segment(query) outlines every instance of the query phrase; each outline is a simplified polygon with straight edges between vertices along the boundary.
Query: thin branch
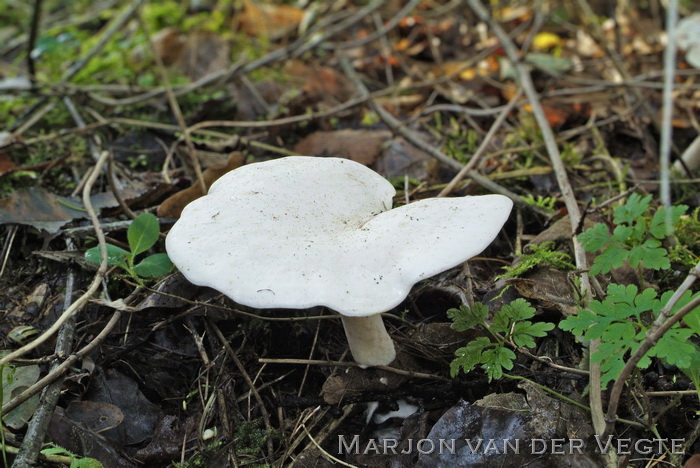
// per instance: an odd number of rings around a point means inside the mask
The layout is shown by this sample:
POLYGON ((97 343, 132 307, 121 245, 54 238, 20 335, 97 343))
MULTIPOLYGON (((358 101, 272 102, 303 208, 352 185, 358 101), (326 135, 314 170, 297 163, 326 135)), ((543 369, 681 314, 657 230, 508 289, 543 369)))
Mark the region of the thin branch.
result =
POLYGON ((675 28, 678 17, 678 0, 669 0, 667 9, 666 18, 667 45, 664 52, 664 72, 662 104, 662 111, 660 145, 660 198, 662 203, 666 208, 666 232, 670 233, 672 229, 672 224, 670 178, 670 160, 672 141, 673 87, 676 52, 675 28))
POLYGON ((102 168, 110 153, 103 152, 93 169, 83 189, 83 203, 93 225, 95 229, 95 234, 99 243, 101 255, 101 262, 96 274, 85 293, 81 296, 69 307, 60 316, 48 329, 33 341, 10 353, 0 359, 0 366, 4 365, 36 348, 45 342, 58 332, 58 331, 68 319, 83 308, 92 296, 99 288, 107 270, 107 255, 104 234, 100 228, 99 221, 92 205, 90 198, 90 192, 100 173, 102 168))
POLYGON ((492 142, 493 137, 503 124, 510 113, 522 95, 522 88, 518 88, 518 90, 506 106, 504 106, 502 111, 494 122, 485 136, 481 144, 471 157, 469 161, 448 184, 436 197, 444 197, 450 194, 457 184, 471 171, 475 168, 481 157, 492 142))
POLYGON ((32 82, 35 83, 36 71, 33 50, 36 44, 43 5, 43 0, 35 0, 30 25, 29 37, 26 48, 26 54, 27 71, 32 82))
MULTIPOLYGON (((340 62, 342 68, 362 97, 365 97, 372 108, 379 116, 385 124, 395 132, 401 135, 416 147, 424 151, 442 163, 458 171, 464 167, 461 163, 443 153, 438 149, 424 140, 414 132, 409 129, 387 111, 373 99, 371 99, 369 91, 360 79, 346 57, 342 56, 340 62)), ((499 185, 488 178, 471 169, 465 174, 478 184, 492 192, 506 196, 518 204, 534 211, 544 216, 549 216, 548 212, 538 207, 529 204, 521 197, 515 193, 499 185)))
MULTIPOLYGON (((283 364, 314 365, 323 366, 361 367, 358 363, 354 362, 317 360, 295 359, 277 359, 259 358, 258 363, 283 364)), ((411 371, 385 366, 374 366, 373 368, 409 377, 436 380, 446 382, 451 382, 451 380, 440 376, 424 373, 411 371)))

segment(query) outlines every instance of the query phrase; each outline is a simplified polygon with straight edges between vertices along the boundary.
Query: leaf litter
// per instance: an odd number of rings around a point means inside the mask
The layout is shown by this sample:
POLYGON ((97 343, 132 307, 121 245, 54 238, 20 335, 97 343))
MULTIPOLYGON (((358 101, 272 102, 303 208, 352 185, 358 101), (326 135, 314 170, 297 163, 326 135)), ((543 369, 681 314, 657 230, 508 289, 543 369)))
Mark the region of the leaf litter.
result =
MULTIPOLYGON (((240 166, 289 154, 343 157, 367 164, 397 187, 396 205, 434 196, 449 187, 452 195, 477 195, 505 189, 521 203, 496 243, 465 265, 422 282, 386 319, 399 356, 389 368, 360 370, 347 357, 341 325, 326 310, 286 310, 282 316, 237 305, 215 291, 193 286, 177 273, 139 281, 120 270, 109 270, 102 289, 78 312, 72 353, 93 342, 94 348, 65 373, 56 408, 49 406, 48 439, 78 456, 94 458, 104 466, 172 466, 239 466, 250 465, 329 466, 335 459, 354 466, 600 466, 605 463, 669 463, 678 466, 698 452, 698 312, 689 312, 635 368, 621 399, 613 434, 617 440, 684 439, 683 453, 673 453, 667 444, 652 452, 619 453, 617 461, 596 451, 594 415, 605 410, 615 378, 662 311, 657 300, 677 289, 698 261, 698 196, 692 143, 698 139, 697 18, 683 3, 676 31, 679 49, 674 80, 673 151, 692 172, 671 178, 675 206, 670 217, 679 228, 668 237, 659 203, 661 130, 665 4, 625 5, 613 11, 587 2, 492 8, 491 12, 519 48, 575 193, 568 195, 550 158, 545 134, 536 124, 538 105, 519 100, 497 132, 485 138, 504 105, 516 97, 521 72, 490 25, 460 2, 318 2, 304 3, 244 2, 236 6, 198 2, 187 8, 173 1, 139 7, 127 0, 109 8, 96 4, 88 13, 103 14, 104 24, 79 15, 74 23, 60 22, 82 6, 44 19, 33 46, 25 38, 0 45, 0 82, 15 85, 1 101, 0 216, 3 244, 0 273, 1 332, 28 325, 41 334, 60 314, 69 277, 83 293, 95 274, 95 265, 83 262, 83 253, 99 243, 87 209, 94 209, 114 252, 138 245, 128 227, 144 212, 157 214, 161 230, 221 175, 240 166), (482 367, 450 377, 455 352, 471 343, 500 346, 502 379, 482 367), (527 326, 559 325, 516 343, 516 329, 498 328, 499 314, 515 301, 529 300, 527 326), (457 331, 446 311, 482 302, 484 326, 457 331), (585 214, 575 234, 589 246, 583 273, 576 255, 566 197, 573 196, 585 214), (96 179, 86 207, 79 195, 102 149, 114 152, 112 166, 96 179), (547 451, 504 454, 484 447, 510 440, 545 444, 547 451), (405 450, 410 442, 435 443, 453 439, 462 445, 445 453, 405 450), (592 339, 602 336, 605 355, 588 360, 588 350, 566 328, 592 339), (357 435, 360 446, 384 440, 366 453, 344 452, 337 439, 357 435), (589 380, 602 360, 603 401, 594 400, 589 380), (391 417, 379 424, 362 416, 374 404, 391 417), (594 302, 587 302, 580 275, 591 276, 594 302), (576 267, 548 262, 541 245, 576 267), (556 454, 560 439, 566 447, 583 440, 583 450, 556 454), (484 179, 454 177, 464 165, 484 179), (409 415, 397 411, 409 401, 417 410, 409 415), (80 62, 92 48, 103 47, 90 61, 80 62), (614 325, 598 330, 601 316, 614 325), (519 273, 508 278, 504 265, 519 273), (342 66, 352 66, 361 82, 342 66), (386 452, 395 441, 398 454, 386 452), (533 267, 517 270, 528 259, 533 267)), ((23 367, 14 362, 3 370, 4 405, 47 373, 56 344, 52 339, 24 356, 44 361, 23 367)), ((3 413, 8 443, 19 448, 26 424, 41 403, 34 397, 3 413)), ((30 10, 12 5, 0 15, 8 24, 29 25, 30 10)), ((160 235, 134 255, 153 256, 165 252, 160 235)), ((692 286, 674 311, 693 301, 698 287, 692 286)))

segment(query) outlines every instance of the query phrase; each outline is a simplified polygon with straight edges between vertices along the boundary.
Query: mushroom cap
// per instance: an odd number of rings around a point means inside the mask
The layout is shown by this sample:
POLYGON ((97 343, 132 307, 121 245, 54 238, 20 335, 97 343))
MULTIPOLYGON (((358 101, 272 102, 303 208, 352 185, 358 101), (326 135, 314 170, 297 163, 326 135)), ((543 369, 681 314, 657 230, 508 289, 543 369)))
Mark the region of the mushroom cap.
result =
POLYGON ((208 194, 188 205, 167 236, 166 249, 172 261, 191 283, 214 288, 241 304, 257 308, 306 308, 322 305, 348 316, 366 316, 390 310, 402 302, 416 282, 460 264, 484 250, 500 231, 512 208, 512 201, 501 194, 424 200, 390 210, 395 191, 391 184, 375 172, 360 164, 347 159, 298 156, 247 165, 225 175, 212 185, 208 194))

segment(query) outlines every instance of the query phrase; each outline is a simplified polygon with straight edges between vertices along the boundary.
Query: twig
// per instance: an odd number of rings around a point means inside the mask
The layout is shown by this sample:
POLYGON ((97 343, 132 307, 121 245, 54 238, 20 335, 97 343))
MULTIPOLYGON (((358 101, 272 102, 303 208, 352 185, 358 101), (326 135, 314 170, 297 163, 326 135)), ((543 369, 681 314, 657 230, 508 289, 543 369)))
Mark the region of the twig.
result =
MULTIPOLYGON (((632 78, 618 54, 610 48, 598 22, 594 20, 596 16, 587 0, 576 0, 583 13, 582 16, 586 22, 588 27, 588 31, 593 35, 600 46, 606 51, 614 66, 625 82, 632 82, 632 78)), ((636 86, 628 87, 634 95, 637 101, 650 118, 652 124, 660 134, 662 131, 655 117, 655 113, 647 99, 636 86)))
POLYGON ((59 366, 44 377, 15 397, 2 407, 2 413, 5 414, 18 406, 36 394, 67 371, 81 359, 92 352, 109 334, 118 323, 121 318, 122 313, 120 310, 116 310, 108 322, 98 335, 88 344, 76 353, 67 357, 59 366))
POLYGON ((0 268, 0 277, 2 277, 6 267, 9 257, 10 253, 19 225, 15 224, 15 225, 8 226, 6 231, 8 235, 6 236, 5 241, 1 255, 2 258, 0 268))
POLYGON ((326 45, 334 50, 343 50, 358 47, 368 43, 383 36, 392 29, 397 26, 401 19, 408 15, 410 12, 420 4, 422 0, 411 0, 390 20, 384 23, 383 27, 364 37, 340 44, 326 45))
MULTIPOLYGON (((202 360, 203 366, 207 375, 204 383, 204 387, 207 391, 211 388, 209 380, 209 368, 213 365, 204 347, 204 342, 203 337, 199 335, 194 324, 192 317, 188 317, 186 328, 190 333, 202 360)), ((222 388, 218 385, 214 385, 214 394, 218 406, 219 416, 222 426, 226 434, 231 434, 232 432, 228 416, 228 411, 222 388)), ((203 425, 208 419, 204 412, 199 425, 203 425)), ((203 429, 200 426, 200 438, 203 429)))
POLYGON ((320 446, 306 428, 305 425, 302 425, 303 430, 308 437, 316 448, 320 451, 323 456, 335 464, 339 464, 346 467, 351 468, 358 468, 357 466, 345 462, 330 454, 320 446))
MULTIPOLYGON (((341 66, 346 74, 350 79, 361 96, 367 98, 370 105, 383 121, 387 125, 395 132, 400 134, 416 147, 424 151, 442 163, 458 171, 462 169, 463 165, 457 161, 449 157, 414 133, 394 117, 373 99, 371 99, 369 92, 366 87, 359 78, 346 57, 340 57, 341 66)), ((510 198, 516 203, 526 207, 544 216, 550 216, 547 212, 538 207, 528 204, 523 198, 475 171, 471 170, 466 175, 473 179, 475 182, 490 191, 501 194, 510 198)))
MULTIPOLYGON (((217 338, 225 349, 228 356, 232 359, 259 405, 259 410, 262 416, 265 427, 271 433, 273 429, 270 422, 270 418, 264 402, 262 398, 247 372, 244 365, 238 358, 235 351, 234 351, 217 325, 209 320, 206 321, 207 328, 213 331, 217 338)), ((267 441, 268 454, 271 458, 274 450, 272 439, 268 438, 267 441)))
POLYGON ((494 136, 500 128, 511 111, 522 95, 522 88, 519 88, 515 95, 503 109, 488 131, 480 145, 471 157, 469 161, 436 197, 443 197, 449 195, 457 184, 471 171, 473 170, 483 154, 491 143, 494 136))
MULTIPOLYGON (((591 288, 587 273, 587 262, 584 250, 578 238, 576 231, 582 218, 573 189, 571 185, 551 128, 548 123, 535 88, 528 70, 520 60, 519 53, 512 41, 500 25, 491 18, 479 0, 467 0, 472 9, 483 21, 487 22, 498 38, 508 57, 517 71, 519 80, 532 107, 533 113, 540 129, 566 207, 568 212, 571 224, 573 249, 577 268, 580 272, 581 288, 585 302, 589 302, 591 295, 591 288)), ((590 363, 590 396, 593 424, 597 434, 604 432, 605 423, 602 406, 602 394, 600 382, 600 363, 590 363)), ((590 343, 591 353, 594 353, 599 343, 595 340, 590 343)), ((608 464, 614 463, 609 459, 608 464)))
POLYGON ((36 348, 46 341, 58 331, 69 318, 82 309, 99 287, 106 272, 107 268, 107 255, 105 239, 90 199, 90 192, 101 171, 101 169, 109 154, 107 152, 103 152, 86 183, 83 192, 83 203, 95 229, 95 234, 98 240, 101 254, 101 262, 96 274, 85 293, 81 296, 69 307, 60 316, 48 329, 33 341, 10 353, 0 359, 0 366, 4 365, 36 348))
POLYGON ((177 99, 174 93, 166 70, 161 57, 157 52, 156 48, 151 36, 149 29, 140 12, 136 14, 140 27, 146 35, 151 52, 156 63, 156 67, 166 90, 166 94, 171 110, 177 121, 180 132, 181 131, 187 147, 189 155, 201 193, 207 193, 207 188, 203 178, 202 168, 195 148, 191 138, 177 99))
POLYGON ((31 81, 35 83, 36 72, 35 63, 33 55, 33 51, 37 39, 43 4, 43 0, 35 0, 32 15, 30 26, 29 37, 26 47, 26 53, 27 71, 31 81))
MULTIPOLYGON (((133 0, 120 16, 110 24, 100 38, 100 39, 87 54, 72 64, 60 79, 59 84, 69 81, 93 59, 104 47, 116 32, 123 27, 140 6, 143 0, 133 0)), ((24 112, 19 118, 14 121, 10 127, 11 132, 16 130, 22 123, 39 109, 45 107, 51 96, 41 99, 24 112)))
MULTIPOLYGON (((555 396, 563 401, 572 405, 590 412, 591 408, 572 399, 556 391, 538 383, 532 380, 522 376, 512 375, 504 373, 503 376, 510 379, 522 381, 527 382, 546 392, 551 394, 555 396)), ((646 428, 646 426, 641 423, 634 421, 628 420, 624 420, 626 424, 640 428, 646 428)))
POLYGON ((678 17, 678 0, 669 0, 666 15, 666 23, 667 43, 664 53, 664 85, 662 99, 662 111, 660 143, 659 151, 660 155, 660 198, 662 203, 666 208, 666 231, 669 235, 672 230, 672 224, 670 178, 670 159, 672 143, 673 88, 676 48, 675 28, 678 17))
POLYGON ((663 336, 665 332, 700 305, 700 297, 696 297, 669 318, 670 313, 677 302, 700 276, 700 262, 689 273, 686 278, 666 304, 648 331, 644 341, 631 356, 616 379, 611 392, 606 417, 606 428, 603 436, 612 432, 617 418, 617 409, 622 391, 626 382, 639 362, 644 356, 663 336))
POLYGON ((114 160, 111 150, 107 168, 107 179, 109 187, 123 212, 130 218, 133 220, 137 217, 135 213, 129 207, 119 192, 116 182, 114 172, 114 160))
MULTIPOLYGON (((59 378, 44 388, 39 404, 30 421, 18 455, 13 463, 12 468, 31 468, 35 466, 52 416, 56 408, 63 384, 63 379, 59 378)), ((55 347, 55 356, 65 356, 71 352, 75 331, 75 320, 73 315, 64 325, 59 332, 55 347)), ((64 308, 68 308, 71 304, 74 286, 75 273, 73 268, 68 268, 64 299, 64 308)), ((68 250, 75 250, 72 241, 68 239, 68 250)), ((55 371, 59 366, 58 362, 53 362, 51 370, 55 371)))
MULTIPOLYGON (((259 358, 258 363, 283 364, 310 365, 329 366, 356 367, 361 366, 355 362, 316 360, 294 359, 277 359, 259 358)), ((440 376, 424 373, 404 370, 387 366, 374 366, 373 369, 377 369, 405 376, 425 379, 436 380, 446 382, 451 382, 451 380, 440 376)))

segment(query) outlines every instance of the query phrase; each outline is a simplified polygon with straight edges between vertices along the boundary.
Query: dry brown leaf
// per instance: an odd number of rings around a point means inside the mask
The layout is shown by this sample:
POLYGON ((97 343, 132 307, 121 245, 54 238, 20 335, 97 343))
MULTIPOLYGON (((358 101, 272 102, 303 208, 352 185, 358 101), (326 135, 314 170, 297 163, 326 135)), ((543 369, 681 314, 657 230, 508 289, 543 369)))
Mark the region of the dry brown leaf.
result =
POLYGON ((267 37, 273 40, 281 38, 289 34, 295 30, 303 19, 304 11, 298 8, 288 5, 281 5, 265 4, 255 3, 247 0, 243 2, 244 10, 238 17, 238 19, 241 29, 250 35, 267 37))
MULTIPOLYGON (((162 202, 157 211, 157 216, 164 218, 179 218, 182 211, 186 205, 204 195, 196 180, 191 187, 176 193, 162 202)), ((235 152, 230 155, 225 166, 218 168, 207 168, 202 174, 207 189, 219 178, 226 173, 243 165, 246 156, 239 152, 235 152)))
POLYGON ((329 156, 340 157, 353 160, 365 165, 370 165, 374 163, 381 152, 383 143, 391 138, 391 132, 384 130, 355 130, 348 129, 336 131, 322 131, 316 132, 306 137, 295 146, 294 151, 299 154, 318 156, 329 156))
POLYGON ((0 175, 4 174, 14 169, 16 166, 9 156, 6 152, 0 152, 0 175))
POLYGON ((175 27, 169 27, 161 30, 152 35, 151 40, 154 46, 155 52, 165 66, 169 66, 175 63, 181 59, 184 49, 186 38, 181 33, 179 29, 175 27))
POLYGON ((214 33, 209 31, 193 31, 187 38, 184 48, 179 66, 183 73, 193 80, 196 80, 213 72, 219 71, 226 68, 230 64, 229 53, 229 45, 221 37, 214 33))
POLYGON ((320 101, 327 102, 332 105, 336 102, 343 102, 349 99, 352 95, 354 91, 352 86, 344 75, 329 67, 317 66, 309 66, 299 61, 293 60, 285 64, 284 70, 301 88, 307 99, 313 102, 320 101))

